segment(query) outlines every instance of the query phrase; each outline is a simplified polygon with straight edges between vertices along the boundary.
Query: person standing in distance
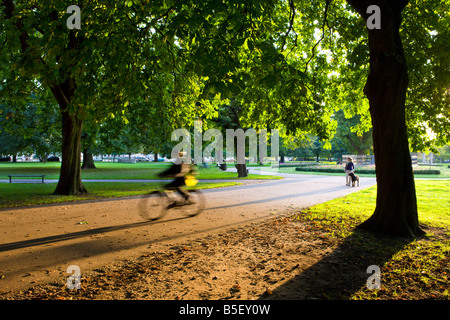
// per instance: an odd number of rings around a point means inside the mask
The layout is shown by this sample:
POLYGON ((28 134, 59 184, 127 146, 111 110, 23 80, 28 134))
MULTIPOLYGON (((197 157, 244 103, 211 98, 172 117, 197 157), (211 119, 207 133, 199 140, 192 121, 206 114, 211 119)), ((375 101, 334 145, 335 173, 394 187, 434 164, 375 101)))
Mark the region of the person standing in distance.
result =
POLYGON ((346 186, 350 186, 350 179, 349 175, 350 173, 354 173, 354 165, 351 157, 348 157, 347 160, 346 167, 345 165, 346 181, 346 186))

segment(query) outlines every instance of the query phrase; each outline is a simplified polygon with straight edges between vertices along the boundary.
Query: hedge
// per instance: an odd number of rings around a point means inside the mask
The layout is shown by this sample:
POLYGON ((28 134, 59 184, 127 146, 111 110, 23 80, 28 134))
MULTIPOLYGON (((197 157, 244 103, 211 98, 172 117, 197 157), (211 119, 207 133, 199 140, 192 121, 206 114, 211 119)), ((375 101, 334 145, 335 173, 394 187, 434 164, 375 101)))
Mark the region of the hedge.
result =
MULTIPOLYGON (((323 168, 316 168, 300 167, 296 167, 295 171, 299 171, 316 172, 336 173, 345 173, 343 169, 323 168)), ((364 173, 371 174, 375 174, 375 170, 365 169, 359 169, 358 168, 357 173, 364 173)))
MULTIPOLYGON (((300 167, 296 167, 295 171, 314 172, 336 173, 344 173, 344 169, 323 168, 314 168, 300 167)), ((414 174, 437 174, 435 175, 441 174, 440 170, 419 170, 414 172, 414 174)), ((375 170, 369 169, 357 169, 356 171, 357 175, 358 173, 365 174, 376 174, 375 170)))
POLYGON ((300 164, 296 163, 298 164, 286 164, 272 165, 272 168, 277 168, 294 167, 302 167, 311 166, 315 164, 300 164))

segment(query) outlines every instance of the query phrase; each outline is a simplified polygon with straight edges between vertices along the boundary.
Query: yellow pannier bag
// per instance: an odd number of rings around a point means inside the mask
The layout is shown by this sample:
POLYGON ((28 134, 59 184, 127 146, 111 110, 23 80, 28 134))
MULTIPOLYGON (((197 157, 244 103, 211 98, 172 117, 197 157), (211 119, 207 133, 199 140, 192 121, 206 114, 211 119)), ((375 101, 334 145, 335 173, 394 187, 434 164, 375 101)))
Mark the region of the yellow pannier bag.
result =
POLYGON ((195 177, 191 175, 187 175, 185 178, 185 184, 188 186, 194 186, 196 185, 198 181, 195 177))

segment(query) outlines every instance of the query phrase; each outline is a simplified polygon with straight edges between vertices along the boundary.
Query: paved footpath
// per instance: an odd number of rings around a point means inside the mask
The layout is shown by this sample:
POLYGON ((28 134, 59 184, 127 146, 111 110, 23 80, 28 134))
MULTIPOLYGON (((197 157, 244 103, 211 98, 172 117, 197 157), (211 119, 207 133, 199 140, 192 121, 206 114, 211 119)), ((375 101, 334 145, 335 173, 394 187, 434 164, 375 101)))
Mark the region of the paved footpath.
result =
POLYGON ((143 220, 138 213, 139 198, 133 198, 93 201, 81 203, 50 205, 26 208, 0 210, 0 291, 20 290, 36 284, 52 281, 63 281, 69 276, 66 272, 68 266, 75 265, 80 266, 81 272, 117 262, 123 259, 137 257, 148 251, 161 246, 173 245, 188 240, 193 240, 211 234, 221 233, 228 229, 238 229, 267 218, 285 214, 295 208, 303 208, 337 198, 376 184, 375 178, 361 178, 360 187, 345 187, 345 176, 335 176, 287 174, 249 170, 253 173, 283 175, 284 180, 248 180, 244 185, 224 188, 204 190, 206 201, 206 208, 201 215, 191 218, 184 218, 170 213, 161 220, 154 222, 143 220))

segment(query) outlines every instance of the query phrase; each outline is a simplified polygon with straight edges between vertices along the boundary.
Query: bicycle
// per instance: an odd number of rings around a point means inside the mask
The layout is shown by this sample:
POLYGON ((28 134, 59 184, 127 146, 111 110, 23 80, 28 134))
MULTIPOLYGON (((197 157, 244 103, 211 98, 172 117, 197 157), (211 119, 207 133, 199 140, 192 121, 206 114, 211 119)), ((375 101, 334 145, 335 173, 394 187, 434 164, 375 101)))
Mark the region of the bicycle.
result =
MULTIPOLYGON (((175 211, 180 214, 189 217, 195 216, 201 213, 204 208, 204 195, 200 190, 196 189, 186 190, 189 194, 189 199, 186 200, 174 190, 164 188, 145 194, 142 196, 139 204, 141 217, 147 220, 157 220, 162 218, 170 210, 175 211)), ((194 186, 198 181, 192 176, 186 176, 185 181, 187 186, 194 186)))

